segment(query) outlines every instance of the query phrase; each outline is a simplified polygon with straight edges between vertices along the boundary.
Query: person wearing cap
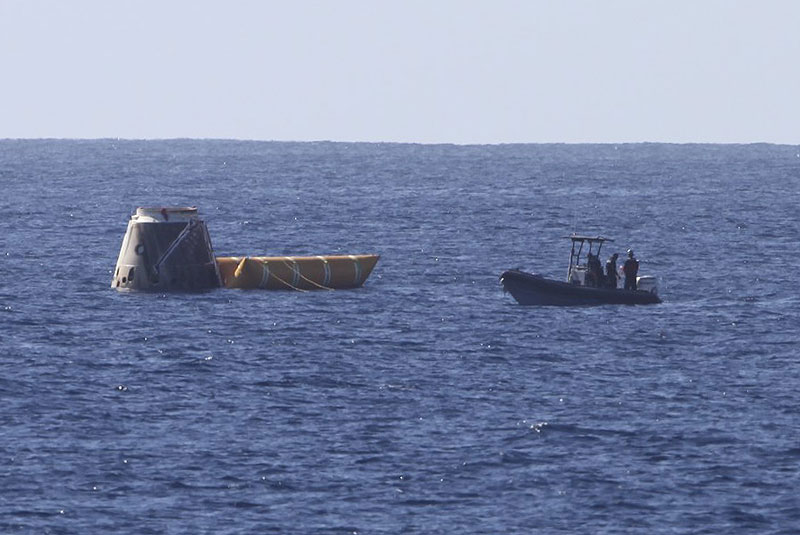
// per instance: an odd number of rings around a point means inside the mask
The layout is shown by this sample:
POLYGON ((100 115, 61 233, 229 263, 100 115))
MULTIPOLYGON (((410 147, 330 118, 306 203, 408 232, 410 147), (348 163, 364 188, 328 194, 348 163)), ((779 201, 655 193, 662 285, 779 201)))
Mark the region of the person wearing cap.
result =
POLYGON ((606 285, 608 288, 617 289, 617 265, 618 253, 614 253, 606 262, 606 285))
POLYGON ((637 282, 636 282, 638 271, 639 263, 634 256, 633 250, 628 248, 627 253, 628 257, 623 266, 623 272, 625 276, 624 288, 627 290, 637 290, 637 282))

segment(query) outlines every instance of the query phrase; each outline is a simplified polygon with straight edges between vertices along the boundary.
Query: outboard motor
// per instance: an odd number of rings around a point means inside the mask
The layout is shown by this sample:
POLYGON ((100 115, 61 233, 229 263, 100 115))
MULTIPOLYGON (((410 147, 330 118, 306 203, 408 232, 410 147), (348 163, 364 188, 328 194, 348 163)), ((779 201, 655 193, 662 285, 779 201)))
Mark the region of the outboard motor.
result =
POLYGON ((219 272, 206 225, 199 217, 195 207, 171 207, 145 208, 139 207, 128 223, 111 285, 118 290, 165 291, 195 291, 221 287, 219 272))

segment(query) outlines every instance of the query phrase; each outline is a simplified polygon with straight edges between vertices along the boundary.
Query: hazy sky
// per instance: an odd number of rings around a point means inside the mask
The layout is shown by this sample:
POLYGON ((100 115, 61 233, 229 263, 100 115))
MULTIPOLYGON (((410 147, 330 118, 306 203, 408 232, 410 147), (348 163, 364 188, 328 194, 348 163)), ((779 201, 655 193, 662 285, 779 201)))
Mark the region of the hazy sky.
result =
POLYGON ((518 0, 213 1, 191 0, 0 0, 0 138, 69 137, 171 138, 175 137, 283 140, 394 141, 432 143, 574 142, 751 142, 800 143, 800 0, 671 0, 518 0))

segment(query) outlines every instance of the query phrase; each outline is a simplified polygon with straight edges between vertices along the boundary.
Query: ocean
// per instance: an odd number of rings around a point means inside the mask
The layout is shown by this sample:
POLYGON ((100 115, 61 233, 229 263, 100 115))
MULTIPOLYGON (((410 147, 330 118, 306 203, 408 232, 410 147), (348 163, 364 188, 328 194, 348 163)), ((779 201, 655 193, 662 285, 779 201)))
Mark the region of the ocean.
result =
POLYGON ((0 533, 60 534, 95 533, 168 534, 312 533, 343 534, 632 533, 800 533, 800 363, 800 276, 800 146, 634 144, 481 146, 180 140, 138 141, 0 140, 0 533), (218 256, 380 253, 381 259, 362 289, 312 292, 219 290, 194 294, 119 293, 109 287, 127 221, 137 206, 198 206, 218 256), (602 257, 633 247, 644 274, 657 275, 663 304, 649 306, 523 307, 502 291, 498 275, 514 267, 564 279, 571 232, 610 236, 602 257))

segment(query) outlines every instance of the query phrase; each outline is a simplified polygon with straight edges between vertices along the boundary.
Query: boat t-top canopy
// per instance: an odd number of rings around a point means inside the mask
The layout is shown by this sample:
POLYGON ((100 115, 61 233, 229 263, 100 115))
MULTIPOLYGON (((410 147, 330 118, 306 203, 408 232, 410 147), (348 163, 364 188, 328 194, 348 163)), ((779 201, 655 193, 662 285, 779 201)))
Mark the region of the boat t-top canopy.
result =
POLYGON ((572 240, 572 244, 567 278, 569 281, 571 270, 575 267, 582 265, 581 260, 581 254, 585 242, 589 244, 589 252, 599 257, 600 251, 604 242, 612 242, 615 240, 601 236, 595 236, 579 235, 574 233, 571 235, 563 237, 572 240), (593 251, 593 244, 598 243, 596 252, 593 251), (577 251, 576 250, 576 244, 579 244, 577 251))
POLYGON ((564 236, 564 238, 570 239, 574 242, 582 242, 586 241, 590 243, 597 242, 601 243, 607 241, 612 242, 615 240, 600 236, 588 236, 573 234, 568 236, 564 236))

